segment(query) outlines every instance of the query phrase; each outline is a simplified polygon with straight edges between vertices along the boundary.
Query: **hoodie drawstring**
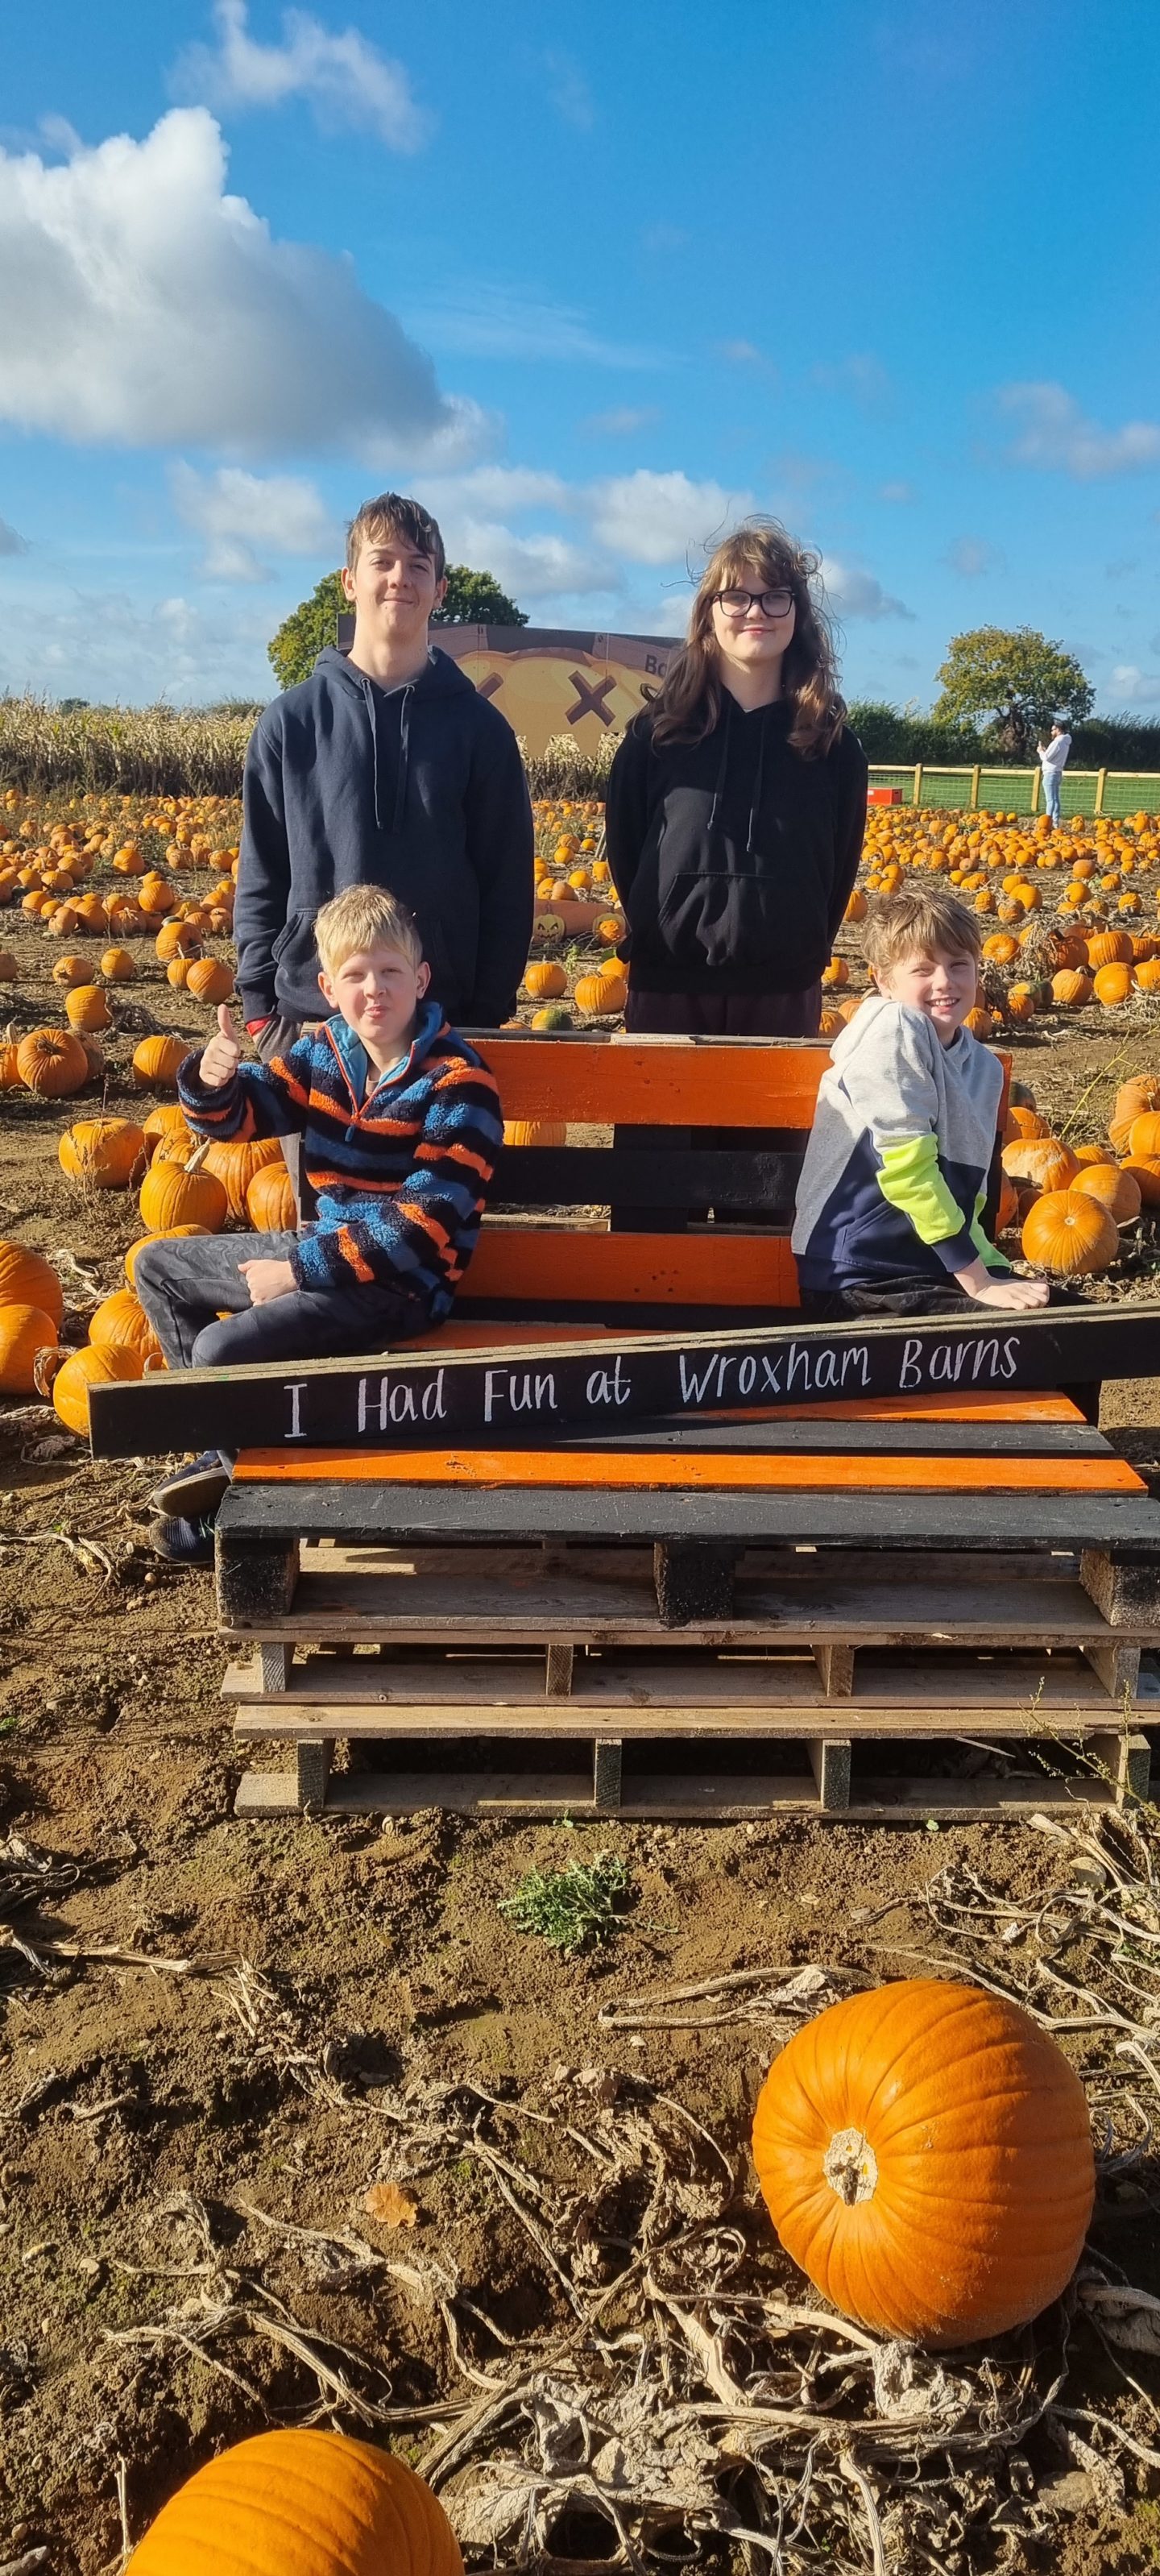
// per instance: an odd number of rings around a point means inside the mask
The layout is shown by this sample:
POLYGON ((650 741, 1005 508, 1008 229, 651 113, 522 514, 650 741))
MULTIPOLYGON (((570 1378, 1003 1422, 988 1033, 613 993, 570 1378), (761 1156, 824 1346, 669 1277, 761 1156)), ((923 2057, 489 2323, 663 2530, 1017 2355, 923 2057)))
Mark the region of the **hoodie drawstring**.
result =
POLYGON ((768 731, 768 716, 763 713, 759 735, 759 747, 754 790, 749 816, 746 850, 746 855, 751 856, 753 852, 755 830, 762 796, 767 735, 768 731))
POLYGON ((708 833, 711 838, 715 828, 720 800, 724 785, 728 760, 733 700, 726 692, 725 703, 725 722, 723 730, 721 751, 708 822, 708 833))
MULTIPOLYGON (((399 755, 395 803, 391 831, 395 836, 401 831, 405 806, 409 763, 410 704, 415 684, 409 681, 401 691, 399 755)), ((380 797, 381 762, 379 692, 368 678, 363 678, 362 689, 368 712, 372 745, 374 822, 379 829, 385 829, 380 797)))

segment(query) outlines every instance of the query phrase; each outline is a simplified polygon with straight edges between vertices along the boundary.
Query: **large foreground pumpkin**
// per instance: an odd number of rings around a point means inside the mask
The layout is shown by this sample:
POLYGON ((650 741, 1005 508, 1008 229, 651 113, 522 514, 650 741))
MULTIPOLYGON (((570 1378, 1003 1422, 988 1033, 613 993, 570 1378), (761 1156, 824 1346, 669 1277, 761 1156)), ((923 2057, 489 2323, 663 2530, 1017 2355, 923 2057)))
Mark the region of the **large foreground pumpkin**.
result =
POLYGON ((248 2439, 205 2465, 166 2505, 128 2563, 133 2576, 238 2576, 462 2576, 461 2554, 443 2508, 424 2482, 400 2460, 365 2443, 323 2430, 279 2430, 248 2439))
POLYGON ((1093 2150, 1084 2088, 1057 2046, 1019 2007, 967 1985, 908 1979, 836 2004, 797 2034, 774 2060, 757 2103, 752 2149, 762 2192, 785 2249, 841 2312, 876 2330, 941 2349, 992 2337, 1037 2316, 1069 2282, 1084 2241, 1094 2198, 1093 2150))

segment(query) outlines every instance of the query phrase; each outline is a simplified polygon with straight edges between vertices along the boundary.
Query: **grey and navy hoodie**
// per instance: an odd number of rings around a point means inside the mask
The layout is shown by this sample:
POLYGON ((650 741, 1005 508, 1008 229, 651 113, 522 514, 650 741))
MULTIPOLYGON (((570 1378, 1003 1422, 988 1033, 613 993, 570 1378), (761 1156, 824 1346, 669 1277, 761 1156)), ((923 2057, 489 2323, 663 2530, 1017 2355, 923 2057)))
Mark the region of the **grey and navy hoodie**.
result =
POLYGON ((248 1021, 278 1013, 313 1020, 321 1011, 312 923, 322 904, 349 886, 370 881, 391 890, 414 914, 431 972, 431 992, 453 1025, 496 1027, 511 1014, 528 952, 533 914, 533 831, 528 791, 515 734, 449 656, 434 648, 419 678, 389 692, 354 667, 338 648, 325 649, 308 680, 272 701, 258 721, 247 752, 235 924, 239 984, 248 1021))
POLYGON ((982 1222, 1003 1085, 1002 1066, 963 1028, 945 1048, 927 1014, 876 994, 866 998, 833 1045, 831 1063, 822 1078, 799 1185, 792 1243, 802 1294, 812 1296, 926 1276, 938 1287, 977 1257, 996 1272, 1010 1266, 985 1235, 982 1222))

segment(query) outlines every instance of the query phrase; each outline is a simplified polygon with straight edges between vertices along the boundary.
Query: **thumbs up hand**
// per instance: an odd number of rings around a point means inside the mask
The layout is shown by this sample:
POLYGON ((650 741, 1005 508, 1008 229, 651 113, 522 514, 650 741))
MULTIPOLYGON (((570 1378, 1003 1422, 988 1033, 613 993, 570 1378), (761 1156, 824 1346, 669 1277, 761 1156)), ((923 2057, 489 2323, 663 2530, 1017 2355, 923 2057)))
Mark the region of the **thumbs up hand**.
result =
POLYGON ((220 1004, 217 1013, 218 1029, 204 1050, 200 1062, 200 1079, 206 1087, 215 1089, 228 1086, 236 1075, 241 1057, 241 1040, 228 1005, 220 1004))

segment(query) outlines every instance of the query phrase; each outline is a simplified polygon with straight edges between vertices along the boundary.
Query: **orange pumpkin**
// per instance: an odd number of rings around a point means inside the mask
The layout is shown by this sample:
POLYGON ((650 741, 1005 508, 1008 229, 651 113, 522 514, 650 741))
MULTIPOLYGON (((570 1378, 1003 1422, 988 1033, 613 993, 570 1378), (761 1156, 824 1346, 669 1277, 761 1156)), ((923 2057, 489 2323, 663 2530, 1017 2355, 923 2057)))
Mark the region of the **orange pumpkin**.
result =
POLYGON ((1001 1234, 1011 1229, 1018 1220, 1019 1210, 1018 1194, 1012 1182, 1004 1175, 1002 1179, 996 1225, 996 1232, 1001 1234))
POLYGON ((182 920, 166 921, 155 940, 155 953, 160 963, 167 964, 180 956, 190 960, 200 957, 200 941, 196 931, 182 920))
POLYGON ((1118 1226, 1132 1223, 1139 1216, 1142 1202, 1142 1193, 1135 1177, 1119 1165, 1103 1161, 1083 1164, 1069 1185, 1072 1192, 1080 1192, 1098 1200, 1108 1211, 1118 1226))
POLYGON ((1029 1019, 1036 1014, 1037 1004, 1035 989, 1029 983, 1011 984, 1006 995, 1006 1007, 1009 1017, 1017 1022, 1029 1019))
POLYGON ((1150 1111, 1160 1111, 1160 1077, 1144 1074, 1130 1079, 1118 1089, 1112 1115, 1117 1120, 1130 1119, 1150 1111))
POLYGON ((604 946, 615 947, 625 934, 625 924, 622 916, 609 914, 598 919, 595 925, 595 934, 598 941, 604 946))
POLYGON ((849 981, 849 968, 845 958, 834 955, 823 970, 820 981, 824 988, 845 987, 849 981))
POLYGON ((276 1138, 234 1139, 211 1143, 204 1155, 201 1168, 219 1179, 226 1190, 229 1214, 236 1220, 244 1221, 246 1213, 246 1196, 249 1186, 257 1171, 270 1164, 283 1161, 281 1143, 276 1138))
POLYGON ((166 1233, 179 1226, 193 1224, 213 1234, 223 1229, 229 1209, 226 1188, 215 1174, 202 1170, 191 1171, 159 1154, 154 1159, 140 1191, 138 1202, 142 1219, 151 1233, 166 1233))
POLYGON ((1014 962, 1019 953, 1019 941, 1011 932, 1002 932, 990 936, 983 942, 982 955, 988 960, 1001 964, 1014 962))
POLYGON ((291 1179, 282 1156, 276 1161, 261 1167, 251 1179, 246 1195, 246 1213, 251 1224, 259 1231, 292 1232, 297 1228, 298 1214, 291 1179))
POLYGON ((100 960, 100 972, 105 982, 118 982, 132 980, 136 974, 136 964, 130 953, 122 948, 113 947, 105 951, 100 960))
POLYGON ((574 998, 578 1008, 584 1012, 596 1015, 617 1015, 625 1008, 628 990, 627 982, 622 974, 602 973, 579 977, 574 987, 574 998))
POLYGON ((143 1373, 141 1360, 135 1351, 124 1345, 101 1346, 89 1344, 69 1354, 53 1380, 52 1399, 58 1416, 72 1432, 85 1436, 89 1430, 89 1389, 94 1384, 138 1380, 143 1373))
POLYGON ((1129 1157, 1121 1168, 1135 1179, 1140 1190, 1142 1205, 1151 1209, 1160 1206, 1160 1158, 1129 1157))
POLYGON ((114 1118, 100 1118, 74 1123, 58 1140, 58 1162, 67 1176, 82 1180, 97 1188, 126 1188, 143 1173, 149 1154, 142 1129, 130 1121, 114 1118))
POLYGON ((143 1134, 150 1154, 175 1140, 192 1149, 194 1138, 184 1112, 178 1103, 164 1103, 151 1110, 143 1122, 143 1134))
POLYGON ((127 2563, 132 2576, 190 2576, 195 2566, 212 2564, 216 2576, 341 2576, 463 2576, 460 2549, 442 2506, 421 2478, 394 2454, 341 2434, 313 2428, 276 2430, 249 2438, 211 2459, 169 2500, 127 2563))
POLYGON ((525 968, 524 981, 525 989, 530 997, 537 1000, 549 1000, 563 996, 567 990, 567 978, 564 968, 557 961, 533 961, 525 968))
POLYGON ((1126 932, 1105 930, 1087 938, 1085 945, 1088 965, 1092 968, 1098 969, 1110 964, 1132 964, 1132 937, 1126 932))
POLYGON ((1149 1159, 1160 1155, 1160 1112, 1150 1111, 1134 1117, 1131 1121, 1128 1134, 1128 1150, 1131 1156, 1149 1159))
POLYGON ((917 1978, 838 2002, 805 2026, 775 2058, 759 2097, 753 2128, 753 2157, 763 2195, 785 2249, 836 2308, 877 2332, 940 2349, 991 2339, 1035 2317, 1066 2288, 1082 2249, 1094 2199, 1094 2160, 1084 2088, 1057 2045, 1019 2006, 974 1987, 917 1978))
POLYGON ((1005 1174, 1015 1183, 1028 1183, 1041 1190, 1052 1191, 1064 1190, 1079 1167, 1072 1152, 1056 1138, 1024 1140, 1003 1148, 1002 1167, 1005 1174))
POLYGON ((179 1069, 192 1048, 181 1038, 157 1035, 144 1038, 134 1051, 132 1062, 133 1079, 139 1088, 174 1087, 179 1069))
POLYGON ((74 986, 68 991, 65 1001, 65 1014, 71 1029, 78 1033, 108 1029, 114 1025, 102 985, 93 983, 74 986))
POLYGON ((1094 998, 1104 1007, 1117 1007, 1129 999, 1135 987, 1135 970, 1130 964, 1110 963, 1098 968, 1093 979, 1094 998))
POLYGON ((1050 1124, 1041 1114, 1030 1108, 1013 1103, 1008 1110, 1008 1123, 1013 1131, 1012 1142, 1017 1138, 1025 1140, 1045 1139, 1051 1136, 1050 1124))
POLYGON ((228 999, 234 988, 234 978, 228 965, 212 958, 201 958, 190 964, 186 978, 186 989, 196 998, 214 1006, 228 999))
POLYGON ((19 1078, 30 1091, 44 1098, 59 1098, 78 1091, 89 1077, 89 1063, 79 1037, 71 1032, 46 1027, 32 1031, 19 1043, 16 1060, 19 1078))
POLYGON ((1073 1188, 1055 1188, 1042 1193, 1028 1210, 1022 1227, 1021 1246, 1025 1260, 1057 1277, 1070 1278, 1106 1271, 1119 1253, 1119 1236, 1115 1219, 1097 1198, 1073 1188))
POLYGON ((97 1347, 124 1347, 139 1355, 143 1369, 149 1361, 155 1364, 162 1361, 161 1345, 145 1312, 132 1288, 127 1287, 113 1292, 100 1303, 91 1317, 89 1329, 90 1342, 97 1347))
POLYGON ((1092 983, 1089 974, 1077 968, 1067 968, 1055 974, 1052 979, 1052 995, 1056 1004, 1064 1008, 1079 1008, 1092 999, 1092 983))
POLYGON ((37 1392, 34 1374, 35 1364, 40 1351, 57 1347, 57 1325, 52 1316, 42 1308, 31 1304, 0 1302, 0 1395, 31 1395, 37 1392))
POLYGON ((66 987, 81 986, 92 984, 96 971, 90 961, 78 955, 69 954, 57 959, 52 969, 52 980, 66 987))
POLYGON ((503 1139, 506 1146, 554 1147, 566 1145, 567 1140, 567 1123, 544 1120, 504 1122, 503 1139))
POLYGON ((59 1277, 51 1263, 42 1255, 18 1243, 0 1240, 0 1305, 15 1303, 40 1309, 49 1315, 55 1326, 59 1327, 63 1316, 63 1291, 59 1277))
POLYGON ((208 1230, 204 1226, 186 1223, 168 1228, 157 1234, 150 1234, 139 1238, 127 1249, 124 1260, 126 1279, 131 1289, 135 1286, 135 1270, 137 1257, 146 1245, 161 1240, 169 1240, 188 1237, 205 1236, 208 1230))

